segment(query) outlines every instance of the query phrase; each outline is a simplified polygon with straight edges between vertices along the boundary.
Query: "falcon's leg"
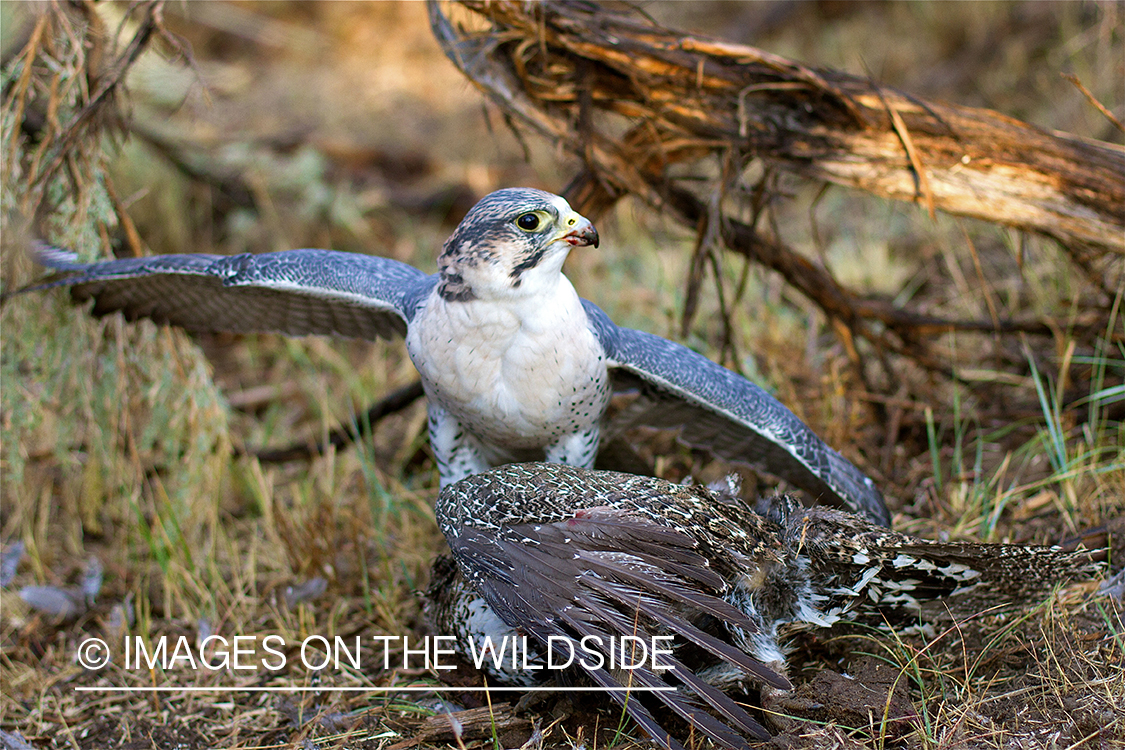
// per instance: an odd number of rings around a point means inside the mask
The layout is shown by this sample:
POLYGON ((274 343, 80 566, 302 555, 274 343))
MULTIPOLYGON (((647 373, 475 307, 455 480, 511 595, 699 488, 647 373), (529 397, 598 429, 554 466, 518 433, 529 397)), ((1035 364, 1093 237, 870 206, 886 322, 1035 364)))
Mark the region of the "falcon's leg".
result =
POLYGON ((428 405, 428 423, 431 445, 439 470, 440 486, 444 488, 468 476, 488 470, 490 466, 474 440, 466 431, 461 423, 432 399, 428 405))
POLYGON ((565 464, 585 468, 593 468, 599 444, 600 432, 600 426, 596 424, 587 430, 568 434, 545 448, 545 460, 549 463, 565 464))

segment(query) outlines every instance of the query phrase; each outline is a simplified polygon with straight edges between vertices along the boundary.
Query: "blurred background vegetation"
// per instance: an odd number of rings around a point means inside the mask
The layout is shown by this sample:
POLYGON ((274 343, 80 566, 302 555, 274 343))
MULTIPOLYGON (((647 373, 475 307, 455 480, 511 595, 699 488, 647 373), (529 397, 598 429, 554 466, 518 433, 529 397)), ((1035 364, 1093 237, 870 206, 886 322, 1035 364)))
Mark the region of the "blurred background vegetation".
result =
MULTIPOLYGON (((370 441, 308 461, 266 465, 243 452, 260 446, 315 441, 415 375, 401 344, 253 336, 197 336, 113 317, 93 321, 55 291, 8 298, 0 312, 0 540, 24 550, 1 592, 0 726, 40 739, 36 747, 118 747, 142 725, 156 746, 254 746, 344 736, 367 741, 426 707, 393 703, 372 715, 358 698, 286 697, 262 705, 247 696, 76 699, 69 686, 99 683, 73 662, 74 645, 86 634, 225 633, 339 634, 419 632, 418 591, 441 540, 431 517, 437 478, 427 451, 421 403, 381 422, 370 441), (18 596, 31 583, 69 592, 75 611, 51 614, 18 596)), ((38 278, 25 253, 28 239, 38 235, 92 258, 131 253, 248 252, 321 247, 395 257, 432 272, 440 244, 474 200, 501 186, 529 185, 559 192, 581 165, 554 144, 514 131, 445 58, 431 35, 423 3, 197 3, 142 3, 1 3, 3 292, 38 278)), ((598 223, 603 247, 573 253, 566 270, 580 292, 622 324, 674 338, 716 357, 726 316, 736 332, 725 361, 774 393, 881 484, 901 530, 991 541, 1112 543, 1119 564, 1125 489, 1125 360, 1120 288, 1107 327, 1094 346, 1077 347, 1066 329, 1027 344, 1048 367, 999 383, 986 361, 960 381, 915 384, 909 394, 872 393, 852 369, 846 349, 818 309, 769 272, 730 263, 723 284, 743 286, 745 304, 720 316, 719 297, 711 287, 687 332, 680 325, 695 236, 674 222, 628 199, 598 223), (907 415, 893 430, 873 407, 896 397, 907 415), (997 405, 998 384, 1020 408, 997 405)), ((845 69, 925 98, 990 108, 1044 128, 1120 144, 1123 135, 1062 73, 1075 75, 1118 119, 1125 117, 1124 6, 1109 2, 840 3, 650 3, 643 8, 662 23, 749 44, 817 66, 845 69)), ((928 293, 938 308, 982 299, 968 246, 1012 271, 994 293, 1048 317, 1072 320, 1087 289, 1054 242, 977 222, 927 217, 924 208, 788 181, 778 222, 788 242, 857 291, 904 299, 928 293)), ((687 451, 656 442, 657 471, 672 478, 716 472, 687 451)), ((332 676, 339 685, 390 684, 423 676, 362 673, 332 676)), ((220 674, 160 676, 181 684, 224 683, 220 674)), ((147 684, 153 676, 116 672, 112 684, 147 684)), ((978 344, 950 336, 959 360, 978 344)), ((315 676, 292 672, 276 678, 297 685, 315 676)))

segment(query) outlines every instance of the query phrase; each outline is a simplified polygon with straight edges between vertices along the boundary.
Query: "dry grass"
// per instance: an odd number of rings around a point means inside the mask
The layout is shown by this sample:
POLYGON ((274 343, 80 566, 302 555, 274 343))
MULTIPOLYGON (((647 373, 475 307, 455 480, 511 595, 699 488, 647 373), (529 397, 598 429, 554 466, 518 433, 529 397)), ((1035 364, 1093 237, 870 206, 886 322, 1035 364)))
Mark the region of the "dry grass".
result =
MULTIPOLYGON (((86 671, 74 661, 79 641, 98 635, 119 655, 126 636, 279 635, 292 645, 307 636, 421 635, 419 590, 441 540, 431 515, 436 479, 424 442, 424 413, 418 405, 381 423, 372 442, 306 462, 269 467, 230 449, 317 439, 372 398, 414 377, 401 346, 273 337, 207 337, 80 314, 60 293, 11 298, 0 308, 0 535, 5 551, 22 542, 23 561, 0 593, 0 729, 20 732, 35 748, 328 748, 520 745, 532 728, 500 703, 485 704, 457 737, 446 731, 437 697, 472 708, 481 697, 445 687, 426 670, 383 669, 381 659, 365 659, 361 669, 305 669, 292 648, 281 672, 187 669, 86 671), (81 693, 75 687, 110 685, 305 687, 434 686, 433 694, 305 693, 81 693), (30 584, 78 591, 75 614, 59 618, 27 605, 19 591, 30 584)), ((432 43, 420 5, 170 5, 165 24, 192 45, 194 65, 186 66, 171 37, 155 34, 131 71, 129 105, 134 133, 120 149, 99 138, 104 119, 74 137, 55 173, 39 181, 78 110, 121 51, 83 45, 85 18, 60 5, 34 75, 21 85, 20 36, 31 6, 4 3, 3 16, 3 290, 34 278, 20 243, 35 232, 94 257, 132 244, 125 220, 152 252, 268 250, 321 245, 393 256, 427 269, 465 198, 510 183, 559 188, 576 167, 544 143, 528 140, 532 161, 495 114, 481 118, 479 100, 432 43)), ((1065 329, 1056 338, 1055 368, 1004 386, 1042 408, 1002 421, 969 382, 944 391, 940 403, 905 405, 921 428, 894 432, 873 417, 844 350, 816 312, 774 277, 727 260, 718 274, 728 292, 743 284, 745 302, 729 310, 735 334, 730 362, 770 389, 880 480, 897 511, 896 526, 928 536, 1028 542, 1109 541, 1117 568, 1125 554, 1125 442, 1119 385, 1125 375, 1121 309, 1084 367, 1086 392, 1074 396, 1074 358, 1065 329)), ((895 667, 917 719, 896 721, 880 716, 806 724, 782 743, 799 747, 1102 748, 1125 743, 1125 640, 1120 601, 1094 597, 1094 584, 1081 584, 1015 611, 951 623, 928 637, 842 632, 802 646, 793 663, 799 683, 828 669, 847 670, 866 652, 895 667)), ((1112 137, 1079 93, 1053 76, 1071 69, 1120 117, 1122 103, 1105 80, 1122 80, 1119 6, 1063 5, 1044 20, 1039 5, 897 5, 836 11, 828 4, 791 11, 754 43, 816 63, 854 66, 857 46, 875 73, 908 90, 999 110, 1082 135, 1112 137), (989 65, 974 71, 967 50, 989 48, 989 65)), ((786 185, 789 242, 823 258, 854 287, 906 295, 924 287, 944 304, 980 308, 961 224, 833 191, 820 198, 815 186, 786 185)), ((693 236, 629 203, 600 225, 604 248, 572 258, 567 269, 580 291, 624 324, 677 338, 693 236)), ((1023 247, 1021 275, 996 297, 1017 296, 1063 319, 1075 283, 1050 243, 968 226, 986 261, 1023 247)), ((538 709, 549 746, 596 747, 631 737, 618 712, 579 702, 574 717, 553 723, 551 703, 538 709)), ((714 294, 704 298, 686 342, 710 352, 721 335, 714 294)), ((751 11, 710 5, 702 15, 735 30, 751 11)), ((679 451, 659 464, 669 476, 704 469, 679 451)), ((106 34, 116 30, 125 6, 102 7, 106 34)), ((971 357, 974 344, 952 338, 950 361, 971 357)), ((140 9, 120 29, 127 42, 140 26, 140 9)))

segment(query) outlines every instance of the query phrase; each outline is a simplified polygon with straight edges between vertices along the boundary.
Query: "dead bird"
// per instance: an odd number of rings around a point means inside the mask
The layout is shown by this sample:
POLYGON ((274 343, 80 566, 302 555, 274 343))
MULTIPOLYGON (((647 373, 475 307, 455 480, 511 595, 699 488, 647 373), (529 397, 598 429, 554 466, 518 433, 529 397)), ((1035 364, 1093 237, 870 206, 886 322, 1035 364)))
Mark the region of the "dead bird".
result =
POLYGON ((481 664, 493 683, 533 686, 561 674, 550 665, 567 663, 601 688, 641 687, 652 694, 609 692, 660 746, 681 748, 652 710, 663 703, 706 737, 725 747, 744 748, 748 739, 768 739, 767 729, 729 694, 760 687, 764 701, 792 688, 786 676, 784 638, 795 629, 825 627, 846 619, 917 618, 923 603, 940 598, 949 608, 979 608, 1041 596, 1058 583, 1092 574, 1097 569, 1087 554, 1046 547, 927 541, 882 528, 854 514, 823 508, 804 509, 793 497, 781 496, 751 508, 731 493, 700 486, 677 485, 660 479, 541 463, 510 465, 472 476, 442 490, 435 511, 456 563, 438 562, 429 592, 428 616, 434 633, 451 635, 463 659, 481 664), (613 650, 630 636, 646 644, 671 636, 670 647, 660 660, 623 667, 613 650), (517 655, 523 635, 529 645, 517 655))

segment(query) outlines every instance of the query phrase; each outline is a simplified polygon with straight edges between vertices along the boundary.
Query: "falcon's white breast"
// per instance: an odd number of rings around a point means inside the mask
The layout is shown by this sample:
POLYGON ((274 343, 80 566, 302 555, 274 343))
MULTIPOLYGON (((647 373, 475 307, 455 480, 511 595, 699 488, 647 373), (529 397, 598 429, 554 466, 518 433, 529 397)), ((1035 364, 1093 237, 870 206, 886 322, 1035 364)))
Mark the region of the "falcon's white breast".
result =
POLYGON ((566 434, 588 429, 598 424, 609 398, 609 379, 602 346, 589 325, 579 297, 566 277, 556 273, 553 290, 541 289, 533 296, 512 300, 447 301, 436 293, 414 319, 407 335, 408 350, 423 379, 426 392, 478 438, 505 448, 524 449, 541 448, 566 434))

